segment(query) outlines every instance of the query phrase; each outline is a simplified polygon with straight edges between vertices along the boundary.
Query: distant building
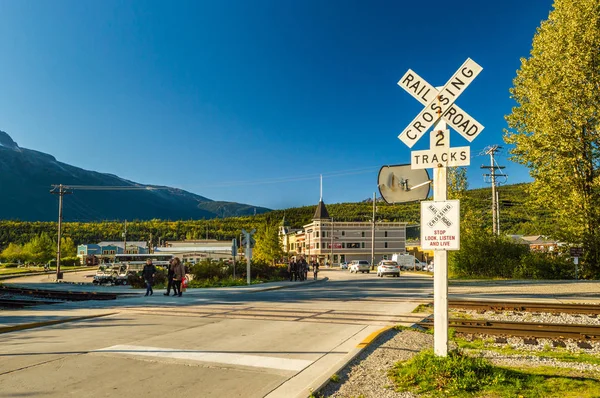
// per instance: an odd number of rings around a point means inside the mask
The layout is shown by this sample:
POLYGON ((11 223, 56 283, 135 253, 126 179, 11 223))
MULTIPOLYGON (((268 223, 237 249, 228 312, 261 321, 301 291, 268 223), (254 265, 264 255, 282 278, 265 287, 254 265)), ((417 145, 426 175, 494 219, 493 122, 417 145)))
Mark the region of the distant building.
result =
POLYGON ((232 253, 232 241, 204 240, 188 240, 184 241, 169 241, 165 242, 164 246, 154 248, 154 253, 165 253, 172 254, 178 257, 184 262, 188 262, 194 264, 209 258, 215 260, 233 260, 232 253))
POLYGON ((97 244, 90 244, 78 245, 77 250, 77 255, 83 264, 93 265, 99 263, 111 262, 116 254, 148 254, 148 247, 146 242, 138 241, 127 242, 127 247, 124 251, 124 242, 108 241, 104 241, 97 244))
POLYGON ((535 236, 521 236, 521 239, 528 243, 529 247, 531 251, 548 252, 554 252, 561 244, 556 240, 550 239, 546 236, 542 235, 537 235, 535 236))
MULTIPOLYGON (((312 222, 303 226, 303 230, 295 231, 288 228, 280 227, 280 234, 283 250, 290 256, 302 256, 309 260, 316 260, 323 263, 330 262, 334 265, 345 261, 360 260, 371 261, 372 234, 373 226, 371 222, 346 222, 336 221, 330 217, 326 207, 321 198, 318 204, 312 222)), ((375 226, 374 249, 374 262, 376 263, 383 259, 390 259, 393 253, 404 253, 406 249, 406 222, 377 222, 375 226)))

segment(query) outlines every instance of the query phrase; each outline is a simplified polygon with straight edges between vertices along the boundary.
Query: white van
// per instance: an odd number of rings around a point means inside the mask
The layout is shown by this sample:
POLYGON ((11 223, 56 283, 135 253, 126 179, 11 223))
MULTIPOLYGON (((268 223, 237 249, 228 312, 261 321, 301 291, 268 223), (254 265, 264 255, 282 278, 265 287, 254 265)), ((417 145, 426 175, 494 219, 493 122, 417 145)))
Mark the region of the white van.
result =
POLYGON ((420 271, 426 269, 426 263, 424 263, 415 258, 415 256, 410 254, 392 254, 392 261, 396 261, 401 268, 401 270, 413 270, 420 271))

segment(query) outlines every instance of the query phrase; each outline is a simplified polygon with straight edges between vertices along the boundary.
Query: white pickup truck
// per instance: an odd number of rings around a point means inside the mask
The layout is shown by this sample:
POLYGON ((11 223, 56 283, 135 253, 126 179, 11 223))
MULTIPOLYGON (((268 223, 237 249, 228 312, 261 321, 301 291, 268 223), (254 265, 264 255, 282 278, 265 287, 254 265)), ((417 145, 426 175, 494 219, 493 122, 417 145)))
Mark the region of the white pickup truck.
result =
POLYGON ((417 271, 426 270, 426 263, 420 261, 410 254, 392 254, 392 261, 396 261, 401 268, 401 270, 415 270, 417 271))

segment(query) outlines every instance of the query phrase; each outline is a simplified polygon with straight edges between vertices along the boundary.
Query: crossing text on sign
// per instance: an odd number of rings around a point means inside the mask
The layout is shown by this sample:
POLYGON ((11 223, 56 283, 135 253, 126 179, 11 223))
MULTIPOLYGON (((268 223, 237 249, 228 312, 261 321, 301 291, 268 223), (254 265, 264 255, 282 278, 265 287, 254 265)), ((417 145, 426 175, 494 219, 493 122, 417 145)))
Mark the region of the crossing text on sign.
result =
MULTIPOLYGON (((455 104, 452 104, 441 117, 449 124, 449 125, 466 139, 471 142, 484 128, 483 126, 463 110, 455 104)), ((426 107, 439 93, 439 91, 418 75, 413 70, 409 69, 397 84, 404 89, 422 104, 426 107)))
MULTIPOLYGON (((482 70, 480 66, 469 58, 465 62, 436 95, 432 96, 431 86, 420 83, 413 74, 406 74, 399 84, 412 94, 416 95, 419 100, 429 99, 426 106, 399 136, 399 139, 403 141, 407 146, 412 147, 419 139, 452 105, 455 101, 482 70)), ((460 129, 475 134, 474 123, 469 123, 465 124, 466 118, 466 114, 460 117, 457 109, 452 116, 458 118, 460 129)))
POLYGON ((431 205, 427 208, 435 215, 428 223, 428 227, 432 227, 440 221, 448 227, 452 226, 452 222, 447 218, 444 215, 450 211, 452 207, 448 204, 442 208, 438 212, 438 210, 435 206, 431 205))

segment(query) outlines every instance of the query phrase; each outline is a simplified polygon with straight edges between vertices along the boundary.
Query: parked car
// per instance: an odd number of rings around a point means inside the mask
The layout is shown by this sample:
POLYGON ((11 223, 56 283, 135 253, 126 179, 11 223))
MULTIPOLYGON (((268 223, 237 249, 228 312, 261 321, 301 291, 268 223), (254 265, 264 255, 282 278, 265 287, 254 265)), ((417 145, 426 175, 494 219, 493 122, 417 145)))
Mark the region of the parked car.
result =
POLYGON ((370 265, 368 261, 364 260, 354 260, 350 263, 349 267, 351 274, 352 272, 356 273, 360 272, 365 273, 370 273, 370 265))
POLYGON ((348 262, 342 262, 340 265, 340 269, 348 269, 348 262))
POLYGON ((385 275, 391 275, 397 277, 401 276, 400 275, 400 267, 397 262, 388 260, 383 260, 378 264, 377 271, 377 276, 382 277, 385 275))

